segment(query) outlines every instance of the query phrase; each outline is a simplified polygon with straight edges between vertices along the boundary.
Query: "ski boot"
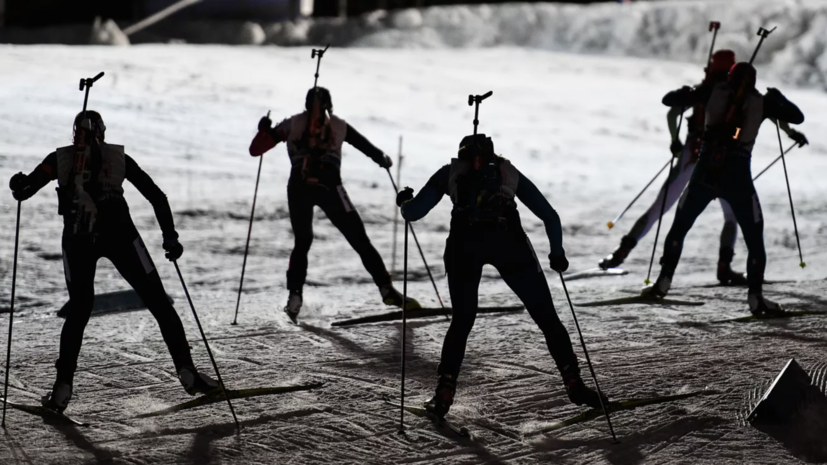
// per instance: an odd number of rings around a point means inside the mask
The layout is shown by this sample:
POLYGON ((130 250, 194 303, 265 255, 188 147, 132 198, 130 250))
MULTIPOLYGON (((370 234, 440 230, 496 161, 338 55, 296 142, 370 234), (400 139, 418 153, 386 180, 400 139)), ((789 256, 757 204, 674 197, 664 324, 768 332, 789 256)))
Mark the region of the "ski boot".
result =
POLYGON ((57 380, 55 383, 51 392, 41 398, 41 405, 48 409, 61 413, 66 409, 71 399, 73 390, 72 385, 64 381, 57 380))
POLYGON ((748 283, 747 278, 744 273, 737 272, 731 269, 731 263, 734 256, 734 252, 732 248, 728 247, 722 247, 719 252, 719 260, 717 270, 717 278, 722 286, 746 286, 748 283))
POLYGON ((654 284, 644 287, 641 291, 641 297, 657 300, 662 299, 667 295, 669 290, 671 287, 671 277, 660 275, 654 284))
POLYGON ((603 259, 598 264, 599 268, 606 270, 620 266, 637 243, 637 240, 633 237, 627 235, 622 238, 620 245, 614 252, 603 259))
POLYGON ((199 394, 211 394, 221 388, 220 383, 204 373, 199 372, 193 367, 185 367, 179 370, 178 375, 179 380, 187 393, 192 396, 199 394))
POLYGON ((301 291, 290 291, 287 304, 284 308, 284 311, 293 323, 293 324, 297 324, 297 318, 301 309, 303 302, 302 294, 301 291))
POLYGON ((751 313, 758 318, 765 317, 770 317, 783 315, 785 313, 780 305, 766 298, 760 293, 750 293, 748 296, 748 303, 751 313))
POLYGON ((563 374, 564 385, 568 396, 571 402, 579 406, 584 405, 596 409, 600 409, 609 404, 609 399, 604 395, 598 395, 598 393, 585 385, 581 377, 578 369, 573 370, 569 370, 563 374))
POLYGON ((456 390, 456 377, 449 375, 440 375, 435 394, 425 405, 424 407, 429 413, 442 420, 448 412, 452 404, 456 390))
MULTIPOLYGON (((388 284, 380 287, 380 293, 385 304, 385 305, 394 306, 401 308, 403 308, 403 297, 401 293, 394 288, 392 284, 388 284)), ((410 297, 407 297, 406 302, 407 303, 406 307, 408 310, 421 308, 421 305, 414 299, 410 297)))

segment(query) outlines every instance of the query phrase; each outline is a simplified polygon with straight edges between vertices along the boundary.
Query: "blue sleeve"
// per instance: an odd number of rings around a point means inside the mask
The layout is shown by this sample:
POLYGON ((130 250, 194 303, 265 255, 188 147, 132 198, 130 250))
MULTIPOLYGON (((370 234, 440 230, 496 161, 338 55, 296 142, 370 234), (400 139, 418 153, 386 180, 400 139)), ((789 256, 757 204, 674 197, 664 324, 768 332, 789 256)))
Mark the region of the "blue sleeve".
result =
POLYGON ((447 192, 450 173, 450 166, 446 165, 434 174, 414 198, 402 205, 401 212, 404 219, 408 221, 416 221, 422 218, 435 207, 447 192))
POLYGON ((530 211, 543 221, 549 240, 552 255, 556 256, 565 255, 562 242, 562 228, 560 219, 558 214, 534 184, 521 173, 516 193, 517 197, 530 211))

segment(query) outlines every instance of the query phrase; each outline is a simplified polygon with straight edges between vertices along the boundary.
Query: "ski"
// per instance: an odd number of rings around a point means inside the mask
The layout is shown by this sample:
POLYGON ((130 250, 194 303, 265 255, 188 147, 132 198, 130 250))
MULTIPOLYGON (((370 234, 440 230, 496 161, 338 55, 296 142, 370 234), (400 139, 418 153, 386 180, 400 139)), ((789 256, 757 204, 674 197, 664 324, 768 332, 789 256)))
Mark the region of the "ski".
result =
MULTIPOLYGON (((713 283, 705 284, 694 286, 687 286, 690 288, 745 288, 749 286, 746 284, 723 284, 719 282, 717 283, 713 283)), ((764 283, 766 285, 783 284, 796 283, 796 280, 765 280, 764 283)))
MULTIPOLYGON (((630 399, 619 401, 609 403, 609 413, 630 410, 641 407, 676 401, 699 396, 717 394, 717 391, 709 390, 704 390, 681 394, 646 398, 630 399)), ((577 415, 524 434, 524 438, 539 435, 561 429, 568 426, 589 421, 603 417, 604 413, 602 409, 591 409, 577 415)))
MULTIPOLYGON (((124 290, 95 295, 92 313, 94 315, 98 314, 137 310, 146 308, 145 304, 134 290, 124 290)), ((58 317, 65 318, 71 310, 71 300, 68 300, 57 313, 58 317)), ((170 303, 174 303, 173 299, 167 296, 170 303)))
POLYGON ((802 316, 815 315, 823 315, 827 314, 827 311, 817 310, 804 310, 800 311, 784 311, 778 314, 763 315, 761 316, 751 315, 730 319, 718 320, 710 322, 710 324, 733 323, 741 323, 768 320, 789 318, 802 316))
POLYGON ((624 297, 613 299, 578 303, 574 304, 581 307, 593 307, 617 305, 637 304, 652 305, 694 306, 699 306, 704 305, 704 302, 696 301, 688 301, 665 298, 656 298, 637 295, 636 296, 624 297))
MULTIPOLYGON (((225 390, 230 399, 238 399, 303 391, 311 390, 323 386, 323 381, 307 384, 265 388, 259 388, 235 390, 225 390)), ((145 418, 163 415, 219 402, 224 402, 226 399, 219 389, 216 392, 200 396, 187 402, 175 405, 168 408, 152 412, 144 413, 136 416, 136 418, 145 418)))
MULTIPOLYGON (((14 402, 7 401, 7 405, 17 410, 42 417, 57 420, 63 423, 71 424, 82 427, 89 427, 90 423, 85 423, 74 419, 60 412, 45 407, 41 405, 22 404, 14 402)), ((0 397, 0 402, 2 402, 2 397, 0 397)))
POLYGON ((610 276, 622 276, 630 273, 626 270, 618 268, 610 268, 605 270, 601 268, 598 267, 594 268, 576 272, 565 273, 564 277, 567 281, 610 276))
MULTIPOLYGON (((331 324, 338 327, 379 322, 383 322, 401 320, 404 313, 400 310, 398 311, 345 320, 336 321, 331 324)), ((407 311, 407 319, 423 318, 441 316, 448 314, 452 314, 452 308, 448 307, 444 308, 421 308, 407 311)), ((494 313, 503 313, 524 311, 525 307, 521 305, 519 306, 493 307, 479 307, 477 314, 494 313)))
MULTIPOLYGON (((458 426, 445 419, 441 419, 427 411, 426 408, 407 405, 403 408, 409 412, 422 418, 427 418, 436 426, 446 428, 454 434, 462 438, 473 439, 469 430, 463 426, 458 426)), ((396 408, 401 408, 402 405, 392 399, 386 394, 383 399, 385 403, 396 408)))

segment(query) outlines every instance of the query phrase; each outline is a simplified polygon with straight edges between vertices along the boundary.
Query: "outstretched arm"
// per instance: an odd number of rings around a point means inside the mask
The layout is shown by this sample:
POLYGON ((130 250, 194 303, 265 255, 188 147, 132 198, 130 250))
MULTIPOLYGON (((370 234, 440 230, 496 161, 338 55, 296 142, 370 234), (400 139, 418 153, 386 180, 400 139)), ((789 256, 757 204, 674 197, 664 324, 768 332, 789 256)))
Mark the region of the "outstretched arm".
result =
POLYGON ((386 155, 369 141, 360 133, 349 124, 347 124, 346 129, 345 141, 363 153, 377 163, 380 167, 387 168, 391 166, 390 158, 386 155))
POLYGON ((450 165, 446 165, 434 174, 416 196, 412 199, 402 204, 401 211, 403 218, 407 221, 416 221, 422 218, 435 207, 446 193, 449 180, 450 170, 450 165))
POLYGON ((764 97, 764 117, 770 119, 777 120, 792 124, 802 124, 805 118, 800 109, 776 89, 770 87, 764 97))
POLYGON ((662 98, 662 103, 667 106, 672 107, 687 108, 699 104, 703 104, 707 102, 711 94, 712 86, 708 85, 703 85, 693 88, 685 86, 680 89, 668 93, 662 98))
POLYGON ((56 179, 57 167, 57 155, 53 152, 45 158, 43 162, 39 165, 28 175, 24 175, 23 173, 19 173, 13 176, 10 182, 10 187, 16 200, 23 201, 30 198, 51 181, 56 179))
POLYGON ((178 235, 175 229, 173 217, 169 203, 167 198, 163 191, 158 187, 147 173, 143 171, 133 159, 127 155, 125 165, 125 176, 152 205, 157 219, 162 231, 164 240, 177 240, 178 235))
POLYGON ((520 178, 517 189, 516 194, 519 200, 534 214, 543 221, 549 241, 552 256, 561 256, 565 255, 562 242, 562 225, 558 214, 534 184, 524 175, 520 174, 520 178))
POLYGON ((259 131, 251 143, 249 150, 251 156, 260 156, 262 155, 277 145, 277 143, 286 141, 289 133, 291 122, 290 118, 284 120, 279 124, 271 128, 272 121, 266 116, 261 118, 258 127, 259 131))

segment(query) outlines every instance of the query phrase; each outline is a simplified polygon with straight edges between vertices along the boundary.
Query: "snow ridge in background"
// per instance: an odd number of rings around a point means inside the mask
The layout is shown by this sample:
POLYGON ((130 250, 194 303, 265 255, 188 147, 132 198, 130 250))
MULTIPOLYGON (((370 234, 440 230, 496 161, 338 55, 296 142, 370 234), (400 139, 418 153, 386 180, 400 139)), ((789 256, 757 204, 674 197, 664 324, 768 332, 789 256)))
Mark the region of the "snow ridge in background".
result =
POLYGON ((827 61, 825 57, 827 24, 827 1, 736 0, 732 1, 706 0, 693 1, 640 2, 629 4, 610 3, 586 5, 556 4, 513 4, 437 7, 420 10, 380 11, 347 20, 333 19, 274 24, 266 28, 267 42, 282 45, 330 44, 337 46, 394 48, 471 48, 505 46, 517 46, 564 52, 657 58, 704 63, 709 49, 711 35, 707 30, 708 21, 715 20, 722 23, 716 48, 732 48, 740 59, 748 60, 759 38, 756 34, 759 26, 778 28, 765 43, 756 59, 759 70, 768 77, 799 86, 827 89, 827 61))

